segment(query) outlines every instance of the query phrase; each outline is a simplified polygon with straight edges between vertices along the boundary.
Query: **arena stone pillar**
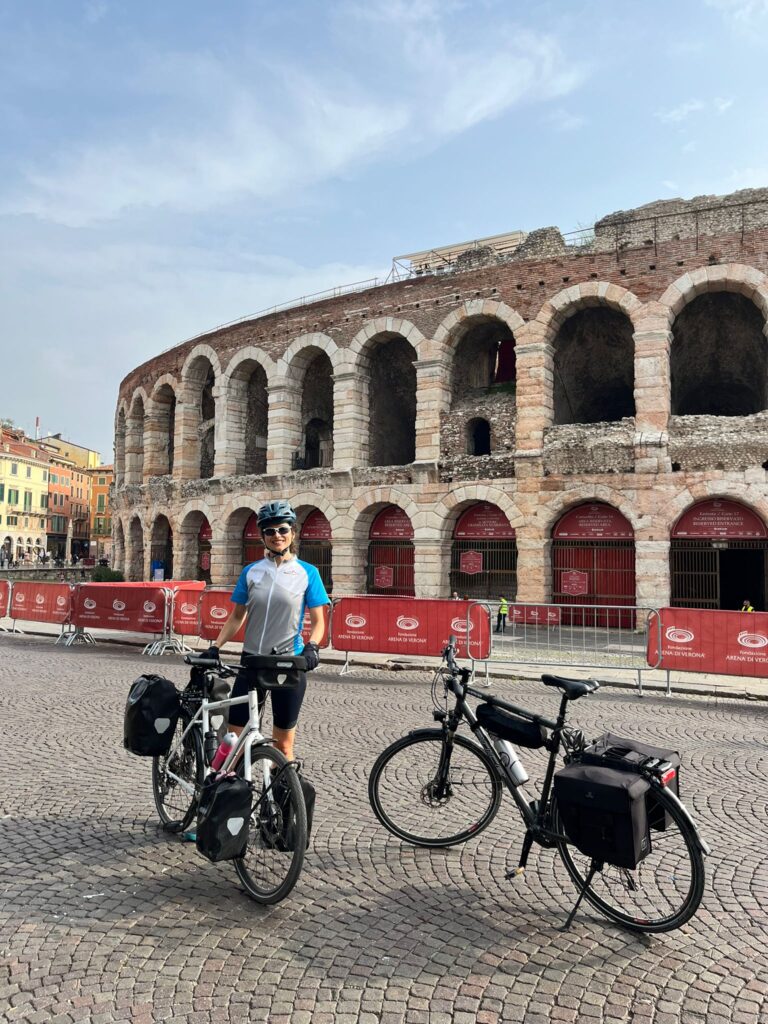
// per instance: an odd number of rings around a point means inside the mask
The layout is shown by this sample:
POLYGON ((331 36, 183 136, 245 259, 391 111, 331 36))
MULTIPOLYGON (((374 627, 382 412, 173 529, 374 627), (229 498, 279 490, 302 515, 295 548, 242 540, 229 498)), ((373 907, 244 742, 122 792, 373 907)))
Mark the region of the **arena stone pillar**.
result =
POLYGON ((668 328, 666 316, 653 316, 639 323, 634 335, 635 355, 634 371, 635 375, 634 395, 635 399, 635 472, 671 472, 671 463, 668 452, 668 422, 671 410, 670 352, 672 334, 668 328))
POLYGON ((245 429, 237 429, 236 424, 244 426, 245 420, 245 411, 238 406, 243 405, 242 396, 236 395, 232 387, 224 387, 218 383, 212 388, 215 406, 214 443, 214 477, 224 477, 236 475, 244 460, 245 446, 245 429))
POLYGON ((517 594, 515 600, 519 603, 547 603, 551 600, 552 592, 551 569, 551 541, 547 538, 522 536, 518 530, 516 542, 518 555, 517 566, 517 594))
POLYGON ((267 473, 275 475, 292 471, 292 454, 300 448, 302 439, 301 426, 302 388, 291 380, 268 385, 268 436, 267 473))
POLYGON ((535 321, 531 321, 522 326, 516 333, 516 404, 517 416, 515 434, 516 454, 516 476, 541 476, 544 430, 553 423, 553 396, 554 350, 546 335, 546 328, 535 321))
POLYGON ((369 449, 369 404, 368 391, 370 383, 370 376, 359 370, 346 370, 334 372, 334 470, 349 470, 359 466, 367 466, 369 449))
POLYGON ((142 485, 144 477, 145 416, 130 415, 127 422, 125 448, 125 485, 142 485))
POLYGON ((636 604, 639 608, 659 608, 668 606, 671 598, 670 562, 670 540, 646 540, 638 539, 635 544, 636 604))
POLYGON ((445 545, 438 539, 421 539, 417 537, 414 541, 414 584, 415 596, 419 598, 446 598, 450 596, 450 583, 448 575, 448 561, 445 556, 445 545))
POLYGON ((214 533, 212 540, 211 559, 211 582, 213 586, 222 587, 234 586, 240 573, 244 567, 242 533, 218 535, 214 533))
POLYGON ((360 594, 365 592, 365 569, 367 549, 367 540, 359 541, 350 536, 337 537, 333 535, 332 560, 333 596, 337 597, 354 594, 360 594))
POLYGON ((418 359, 414 364, 417 372, 417 393, 415 456, 415 462, 437 462, 440 454, 440 424, 441 414, 450 408, 450 391, 447 383, 448 375, 443 359, 418 359))
POLYGON ((150 399, 147 406, 144 422, 144 458, 143 475, 145 481, 152 477, 163 475, 165 471, 163 463, 163 445, 167 444, 168 440, 163 431, 160 413, 157 403, 150 399))
POLYGON ((174 478, 185 480, 199 479, 200 477, 199 393, 190 394, 194 389, 188 384, 184 391, 183 400, 177 402, 174 447, 174 465, 173 474, 174 478))

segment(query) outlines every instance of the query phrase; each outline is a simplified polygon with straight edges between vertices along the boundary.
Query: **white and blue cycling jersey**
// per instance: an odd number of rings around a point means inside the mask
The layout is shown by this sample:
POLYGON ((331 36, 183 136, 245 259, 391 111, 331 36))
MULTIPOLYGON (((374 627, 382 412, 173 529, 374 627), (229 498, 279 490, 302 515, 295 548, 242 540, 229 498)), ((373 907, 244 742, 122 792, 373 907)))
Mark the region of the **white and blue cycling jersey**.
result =
POLYGON ((284 561, 277 567, 271 559, 265 558, 246 566, 242 571, 231 597, 233 603, 246 606, 247 612, 244 646, 244 652, 248 654, 270 654, 274 648, 280 653, 288 653, 293 645, 293 653, 300 653, 304 645, 301 635, 305 609, 327 605, 330 601, 317 568, 296 558, 284 561))

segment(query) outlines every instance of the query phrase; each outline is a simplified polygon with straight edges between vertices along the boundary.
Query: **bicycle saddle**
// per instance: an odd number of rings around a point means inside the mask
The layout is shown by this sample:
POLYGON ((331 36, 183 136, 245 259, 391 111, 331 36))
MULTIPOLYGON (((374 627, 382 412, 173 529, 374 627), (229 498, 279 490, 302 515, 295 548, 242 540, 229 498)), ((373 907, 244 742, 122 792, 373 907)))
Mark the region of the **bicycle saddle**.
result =
POLYGON ((548 674, 544 674, 541 678, 545 686, 553 686, 561 689, 569 700, 574 700, 580 697, 595 692, 600 686, 599 681, 592 679, 585 680, 581 679, 572 679, 548 674))

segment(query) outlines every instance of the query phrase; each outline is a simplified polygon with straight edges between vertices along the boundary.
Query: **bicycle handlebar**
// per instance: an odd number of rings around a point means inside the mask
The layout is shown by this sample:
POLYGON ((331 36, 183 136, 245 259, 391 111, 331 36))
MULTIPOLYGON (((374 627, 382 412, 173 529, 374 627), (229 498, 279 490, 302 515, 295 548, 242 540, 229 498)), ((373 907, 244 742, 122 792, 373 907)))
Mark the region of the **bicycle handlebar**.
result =
POLYGON ((201 668, 217 674, 221 677, 225 678, 237 675, 238 667, 225 664, 217 659, 194 655, 185 655, 184 662, 194 667, 201 668))

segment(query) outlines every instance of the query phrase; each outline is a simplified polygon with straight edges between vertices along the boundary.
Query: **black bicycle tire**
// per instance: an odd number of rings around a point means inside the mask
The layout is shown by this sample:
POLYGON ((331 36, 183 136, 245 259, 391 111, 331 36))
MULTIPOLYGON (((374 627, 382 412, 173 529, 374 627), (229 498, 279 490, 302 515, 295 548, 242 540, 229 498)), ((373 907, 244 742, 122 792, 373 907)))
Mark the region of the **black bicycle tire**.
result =
POLYGON ((502 797, 502 783, 494 764, 482 748, 459 735, 453 737, 454 744, 476 756, 488 773, 492 786, 492 795, 488 805, 480 819, 465 830, 455 835, 436 839, 416 835, 397 825, 383 808, 378 790, 382 772, 393 757, 408 746, 424 743, 442 743, 444 738, 443 730, 433 729, 407 735, 394 742, 381 753, 371 769, 368 788, 369 801, 376 817, 385 828, 398 838, 413 845, 430 848, 445 848, 462 843, 481 834, 491 823, 498 812, 502 797))
MULTIPOLYGON (((247 864, 245 856, 234 861, 235 869, 240 880, 249 896, 261 905, 270 905, 284 900, 294 888, 302 870, 307 842, 307 825, 306 808, 303 793, 297 772, 280 751, 273 747, 265 744, 253 745, 251 756, 252 768, 268 756, 279 766, 283 768, 281 778, 288 787, 290 794, 290 802, 293 807, 295 815, 293 830, 294 847, 285 877, 278 887, 264 890, 260 888, 247 864)), ((257 807, 253 807, 252 823, 249 829, 249 847, 253 836, 253 814, 257 813, 257 807)), ((237 768, 238 773, 242 775, 244 766, 241 758, 237 768)))
MULTIPOLYGON (((195 760, 194 773, 195 796, 191 800, 186 813, 180 818, 172 818, 167 812, 161 797, 160 788, 160 774, 162 770, 161 763, 166 761, 166 757, 154 757, 152 763, 152 786, 155 805, 163 827, 168 832, 180 832, 185 830, 191 823, 196 813, 200 790, 203 781, 205 770, 202 743, 200 731, 197 727, 192 727, 184 742, 192 745, 195 760)), ((188 716, 182 715, 179 720, 180 731, 186 728, 190 720, 188 716)))
MULTIPOLYGON (((705 870, 702 852, 694 829, 676 803, 661 786, 654 786, 654 797, 657 802, 670 817, 685 843, 691 866, 691 885, 678 910, 674 913, 654 921, 635 917, 614 908, 598 893, 590 885, 584 893, 584 898, 609 919, 634 931, 649 933, 658 933, 675 930, 683 925, 696 913, 702 900, 705 880, 705 870)), ((584 881, 584 874, 574 861, 567 843, 561 841, 557 843, 558 851, 572 880, 580 891, 584 881)), ((553 803, 553 828, 559 835, 564 833, 556 807, 553 803)))

